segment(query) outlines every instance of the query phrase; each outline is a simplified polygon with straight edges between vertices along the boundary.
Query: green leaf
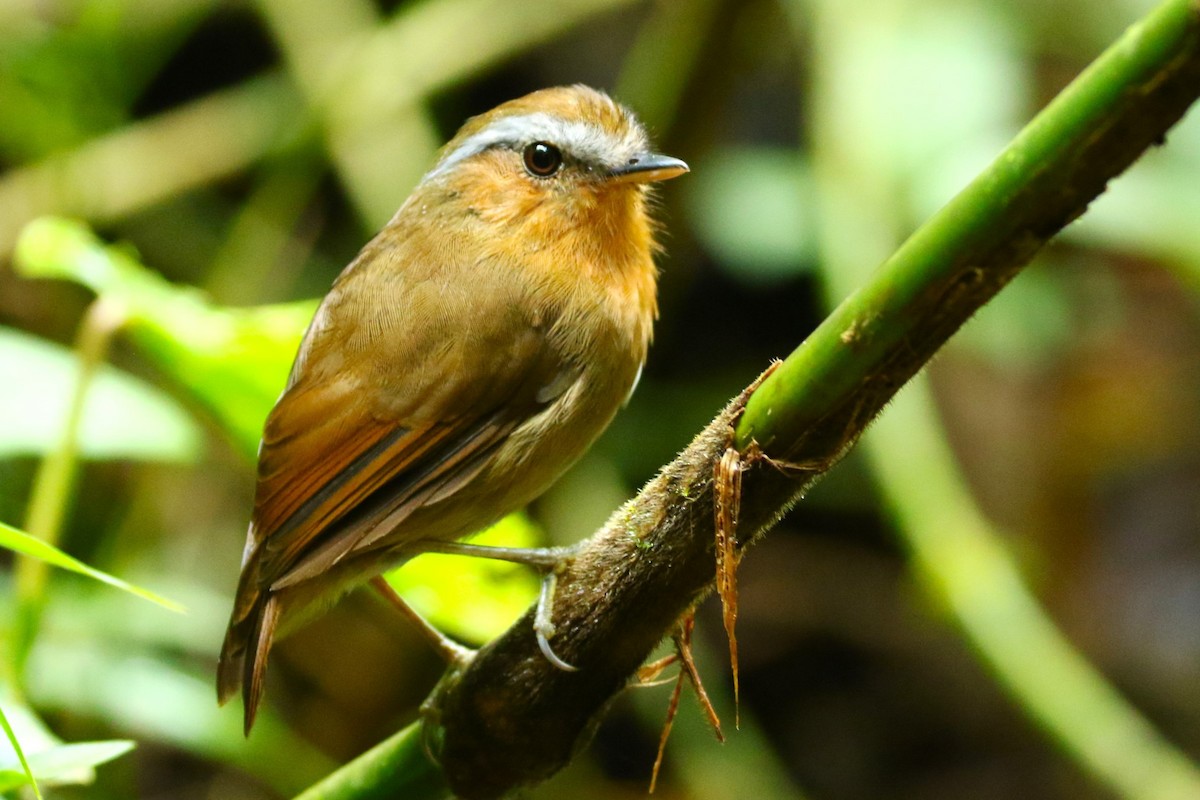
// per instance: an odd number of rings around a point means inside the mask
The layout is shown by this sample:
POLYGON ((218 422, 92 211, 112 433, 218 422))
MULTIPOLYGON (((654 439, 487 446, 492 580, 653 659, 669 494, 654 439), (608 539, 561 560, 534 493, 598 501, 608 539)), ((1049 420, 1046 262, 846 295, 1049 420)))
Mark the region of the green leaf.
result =
POLYGON ((283 387, 300 340, 317 304, 312 300, 242 309, 216 306, 196 288, 174 285, 138 262, 128 250, 107 246, 80 222, 45 217, 26 226, 17 245, 13 263, 25 277, 70 279, 123 303, 129 320, 125 330, 139 350, 214 418, 241 452, 253 460, 266 416, 283 387))
MULTIPOLYGON (((65 744, 28 755, 28 765, 34 776, 47 783, 60 784, 89 784, 94 777, 93 769, 132 750, 136 743, 126 740, 106 740, 100 741, 65 744)), ((30 782, 24 771, 8 768, 0 763, 0 791, 7 791, 30 782)))
POLYGON ((8 751, 0 745, 0 793, 25 785, 32 785, 37 796, 41 797, 38 782, 46 784, 86 784, 94 780, 94 768, 133 749, 133 742, 122 740, 101 741, 65 744, 51 732, 31 708, 8 692, 1 692, 4 696, 5 713, 0 713, 0 719, 12 748, 8 751), (23 742, 23 746, 17 744, 18 738, 23 742))
POLYGON ((45 542, 13 527, 0 522, 0 546, 29 557, 38 558, 52 565, 81 574, 128 592, 173 611, 183 613, 185 609, 180 605, 157 594, 134 585, 89 566, 45 542))
MULTIPOLYGON (((198 426, 179 404, 159 389, 105 364, 100 368, 89 386, 78 443, 82 456, 95 459, 128 458, 153 461, 192 462, 199 456, 202 438, 198 426)), ((76 355, 68 349, 12 329, 0 328, 0 407, 0 456, 44 454, 57 446, 78 370, 76 355)))
POLYGON ((0 792, 26 783, 32 786, 35 796, 41 800, 41 792, 28 761, 22 749, 18 738, 2 708, 0 708, 0 725, 3 729, 21 769, 17 771, 5 766, 2 760, 0 760, 0 792), (15 783, 7 784, 13 774, 19 780, 15 783))

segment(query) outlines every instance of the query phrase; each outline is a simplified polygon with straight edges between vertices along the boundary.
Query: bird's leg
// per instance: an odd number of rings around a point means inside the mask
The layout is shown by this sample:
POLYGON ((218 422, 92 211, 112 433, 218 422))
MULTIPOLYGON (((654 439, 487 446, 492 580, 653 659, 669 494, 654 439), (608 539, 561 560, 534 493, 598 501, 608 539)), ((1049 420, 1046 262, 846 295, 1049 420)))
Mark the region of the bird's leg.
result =
POLYGON ((483 545, 462 542, 422 539, 405 546, 405 550, 409 552, 450 554, 506 561, 523 564, 545 571, 554 569, 570 559, 578 552, 579 546, 529 548, 483 545))
POLYGON ((577 671, 576 667, 565 661, 554 652, 549 642, 556 632, 553 622, 553 608, 558 572, 578 551, 579 546, 536 548, 524 548, 480 545, 451 541, 421 540, 410 544, 410 551, 428 552, 486 558, 524 564, 535 568, 542 573, 542 581, 533 626, 539 649, 550 663, 561 670, 570 672, 577 671))
POLYGON ((452 640, 427 621, 401 597, 382 575, 378 575, 370 580, 371 586, 388 602, 403 615, 412 622, 423 637, 449 665, 460 666, 470 661, 475 651, 452 640))

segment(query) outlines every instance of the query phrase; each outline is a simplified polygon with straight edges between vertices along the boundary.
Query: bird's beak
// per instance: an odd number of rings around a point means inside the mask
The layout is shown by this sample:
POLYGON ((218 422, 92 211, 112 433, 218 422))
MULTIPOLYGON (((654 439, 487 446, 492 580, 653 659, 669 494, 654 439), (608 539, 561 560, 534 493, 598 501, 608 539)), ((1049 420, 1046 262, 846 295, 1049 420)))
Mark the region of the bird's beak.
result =
POLYGON ((679 176, 689 171, 688 165, 680 159, 660 154, 645 153, 633 156, 624 164, 611 170, 610 175, 613 180, 623 182, 645 183, 666 180, 679 176))

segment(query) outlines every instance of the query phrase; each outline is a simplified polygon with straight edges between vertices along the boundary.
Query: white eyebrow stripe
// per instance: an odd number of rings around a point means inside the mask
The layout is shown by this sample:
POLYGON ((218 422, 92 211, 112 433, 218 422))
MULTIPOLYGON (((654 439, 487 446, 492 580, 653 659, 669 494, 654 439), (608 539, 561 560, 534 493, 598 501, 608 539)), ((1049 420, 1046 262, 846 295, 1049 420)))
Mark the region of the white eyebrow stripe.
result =
POLYGON ((632 155, 647 145, 632 127, 622 138, 613 137, 597 126, 576 120, 567 120, 542 112, 501 118, 468 138, 423 177, 422 183, 435 179, 449 171, 460 162, 490 148, 504 144, 514 145, 545 141, 558 145, 574 157, 581 160, 602 163, 617 155, 622 159, 632 155))

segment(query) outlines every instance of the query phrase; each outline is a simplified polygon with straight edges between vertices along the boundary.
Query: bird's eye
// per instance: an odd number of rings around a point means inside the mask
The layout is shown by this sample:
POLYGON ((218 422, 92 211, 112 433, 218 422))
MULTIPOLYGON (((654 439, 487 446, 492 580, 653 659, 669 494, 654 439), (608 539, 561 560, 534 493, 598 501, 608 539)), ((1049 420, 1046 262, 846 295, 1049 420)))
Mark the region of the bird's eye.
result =
POLYGON ((525 147, 523 154, 525 168, 530 174, 536 177, 548 177, 556 173, 564 162, 561 151, 555 145, 545 142, 535 142, 525 147))

